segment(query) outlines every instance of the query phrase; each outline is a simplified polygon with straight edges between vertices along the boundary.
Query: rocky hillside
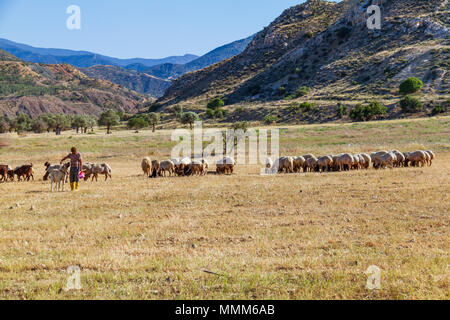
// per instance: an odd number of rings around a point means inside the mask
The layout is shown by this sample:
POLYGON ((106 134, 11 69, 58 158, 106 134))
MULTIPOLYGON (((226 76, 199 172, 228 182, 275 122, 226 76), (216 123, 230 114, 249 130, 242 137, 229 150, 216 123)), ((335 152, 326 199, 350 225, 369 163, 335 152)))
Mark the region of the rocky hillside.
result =
POLYGON ((107 80, 143 94, 147 94, 153 97, 159 98, 163 95, 166 89, 171 85, 170 81, 161 79, 147 74, 114 66, 106 66, 99 65, 88 68, 82 68, 81 70, 88 76, 93 78, 107 80))
POLYGON ((130 112, 137 112, 146 101, 146 97, 135 92, 107 81, 90 78, 74 67, 66 64, 47 65, 24 62, 0 50, 0 114, 14 115, 18 112, 24 112, 33 117, 43 113, 57 113, 74 114, 78 113, 97 114, 108 108, 130 112))
POLYGON ((323 1, 310 1, 288 9, 269 26, 256 35, 244 52, 230 59, 199 71, 190 73, 176 80, 159 102, 168 105, 182 101, 206 99, 223 95, 229 103, 245 101, 265 101, 280 100, 293 93, 301 86, 308 86, 315 98, 329 99, 334 96, 344 95, 348 98, 355 94, 382 95, 396 92, 400 81, 410 76, 415 76, 424 80, 424 93, 441 94, 449 92, 449 28, 448 1, 442 0, 356 0, 348 0, 337 3, 323 1), (367 7, 372 4, 379 4, 382 14, 382 30, 376 31, 367 29, 367 7))

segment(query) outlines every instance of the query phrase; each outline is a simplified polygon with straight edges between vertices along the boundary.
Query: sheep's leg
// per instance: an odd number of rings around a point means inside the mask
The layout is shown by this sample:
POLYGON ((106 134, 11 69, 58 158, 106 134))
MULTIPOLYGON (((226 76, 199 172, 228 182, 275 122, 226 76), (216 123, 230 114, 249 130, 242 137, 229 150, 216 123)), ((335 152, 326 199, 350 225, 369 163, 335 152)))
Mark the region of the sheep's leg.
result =
POLYGON ((53 192, 53 181, 51 181, 51 192, 53 192))

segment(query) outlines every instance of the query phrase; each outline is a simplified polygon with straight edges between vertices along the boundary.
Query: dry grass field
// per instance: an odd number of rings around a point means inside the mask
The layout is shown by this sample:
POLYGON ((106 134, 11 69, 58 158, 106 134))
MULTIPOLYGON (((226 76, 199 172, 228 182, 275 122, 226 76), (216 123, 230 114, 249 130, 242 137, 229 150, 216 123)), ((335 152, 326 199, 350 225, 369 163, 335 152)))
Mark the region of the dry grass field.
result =
POLYGON ((295 126, 283 128, 280 133, 282 154, 297 155, 311 152, 317 155, 345 152, 365 152, 394 148, 404 151, 432 148, 438 157, 432 167, 358 171, 320 174, 314 173, 259 177, 259 166, 239 166, 233 176, 146 179, 141 175, 140 162, 145 154, 158 159, 168 158, 172 145, 169 131, 132 133, 121 130, 108 136, 99 131, 91 135, 76 135, 72 132, 59 137, 47 135, 10 136, 10 147, 0 150, 0 163, 8 163, 12 166, 31 162, 35 165, 36 181, 28 183, 0 183, 0 299, 450 299, 449 259, 450 163, 450 117, 351 124, 295 126), (50 193, 50 184, 42 181, 44 161, 58 162, 67 152, 75 144, 88 162, 109 162, 113 169, 113 181, 82 182, 80 192, 50 193), (68 276, 66 270, 71 264, 81 267, 81 291, 63 291, 68 276), (381 290, 366 290, 366 270, 371 264, 381 268, 381 290))

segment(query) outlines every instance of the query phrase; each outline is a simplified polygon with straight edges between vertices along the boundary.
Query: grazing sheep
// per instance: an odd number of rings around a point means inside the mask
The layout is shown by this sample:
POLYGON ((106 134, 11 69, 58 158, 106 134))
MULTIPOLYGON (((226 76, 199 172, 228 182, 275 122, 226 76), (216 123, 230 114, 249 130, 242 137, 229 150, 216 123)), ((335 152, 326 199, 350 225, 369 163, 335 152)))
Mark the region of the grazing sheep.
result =
POLYGON ((307 169, 304 171, 309 172, 307 171, 312 172, 317 170, 317 164, 318 160, 317 158, 313 156, 314 157, 309 157, 306 161, 305 168, 307 169))
POLYGON ((431 166, 434 159, 435 159, 435 155, 433 151, 429 150, 425 151, 429 154, 431 159, 430 158, 429 166, 431 166))
POLYGON ((380 163, 380 159, 379 158, 384 155, 388 153, 387 151, 378 151, 380 152, 375 152, 370 155, 372 163, 373 163, 373 167, 376 169, 380 168, 378 167, 380 163))
POLYGON ((361 164, 362 168, 367 169, 369 169, 371 165, 371 159, 370 155, 366 154, 367 153, 363 153, 359 155, 363 162, 361 164))
POLYGON ((82 167, 82 171, 84 172, 85 176, 84 180, 87 181, 91 176, 92 174, 92 178, 91 181, 95 180, 98 181, 98 175, 101 174, 105 175, 105 182, 108 178, 112 179, 112 170, 110 166, 106 163, 99 164, 89 163, 84 163, 82 167))
POLYGON ((317 159, 317 165, 319 169, 319 171, 324 172, 326 171, 327 172, 331 170, 333 164, 333 160, 332 157, 328 156, 324 156, 317 159))
POLYGON ((292 157, 280 157, 279 160, 279 167, 278 172, 281 173, 284 171, 287 173, 294 173, 294 169, 293 171, 294 165, 294 161, 292 157))
POLYGON ((152 173, 150 177, 151 178, 156 178, 159 174, 160 171, 158 170, 160 169, 159 162, 158 160, 154 160, 151 162, 152 168, 152 173))
POLYGON ((338 154, 340 155, 330 155, 328 156, 332 158, 333 163, 332 168, 331 166, 332 171, 339 171, 339 167, 337 165, 337 161, 338 157, 342 155, 343 154, 338 154))
POLYGON ((159 163, 159 175, 162 176, 166 177, 166 172, 170 173, 169 174, 169 176, 172 176, 172 174, 175 174, 175 167, 174 163, 170 160, 164 160, 159 163))
POLYGON ((361 169, 360 159, 359 154, 356 154, 354 155, 353 156, 352 169, 358 170, 361 169))
POLYGON ((374 166, 376 163, 376 167, 377 169, 384 168, 388 167, 392 169, 394 166, 397 160, 396 156, 395 154, 391 152, 392 153, 387 153, 376 158, 375 159, 374 166))
POLYGON ((407 153, 405 162, 406 164, 411 163, 413 167, 414 166, 419 166, 424 167, 427 161, 427 159, 426 154, 422 151, 417 151, 413 152, 407 153))
POLYGON ((354 161, 353 156, 350 154, 341 154, 336 160, 336 165, 338 169, 338 171, 349 170, 352 168, 352 165, 354 161))
POLYGON ((224 157, 224 158, 217 161, 216 164, 216 173, 219 174, 233 174, 234 169, 235 165, 235 161, 233 158, 229 157, 224 157))
POLYGON ((402 167, 404 164, 405 158, 404 154, 397 150, 393 150, 389 152, 395 154, 396 158, 396 160, 394 166, 397 167, 402 167))
POLYGON ((149 177, 152 171, 152 167, 151 160, 149 157, 144 157, 141 163, 141 167, 144 174, 144 176, 149 177))
POLYGON ((58 191, 60 191, 64 192, 65 179, 69 168, 70 167, 70 163, 66 163, 59 169, 52 169, 49 173, 48 177, 51 183, 51 192, 53 192, 53 185, 55 182, 57 190, 58 191), (62 186, 62 190, 61 191, 61 186, 62 186))
POLYGON ((293 157, 293 171, 296 172, 301 172, 301 170, 304 170, 306 164, 306 160, 304 157, 300 156, 296 157, 293 157))

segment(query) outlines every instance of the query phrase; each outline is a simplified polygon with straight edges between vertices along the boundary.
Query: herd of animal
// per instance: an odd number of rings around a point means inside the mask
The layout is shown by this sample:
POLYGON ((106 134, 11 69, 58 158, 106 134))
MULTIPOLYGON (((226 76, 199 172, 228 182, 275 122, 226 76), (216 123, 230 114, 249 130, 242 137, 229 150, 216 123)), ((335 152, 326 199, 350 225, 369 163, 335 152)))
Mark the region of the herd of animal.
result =
MULTIPOLYGON (((380 151, 369 154, 365 153, 355 154, 346 153, 337 155, 330 155, 318 157, 312 154, 300 156, 283 156, 274 161, 270 158, 266 159, 266 174, 309 172, 333 172, 374 168, 379 169, 415 166, 431 166, 435 156, 434 152, 429 150, 425 151, 421 150, 403 153, 397 150, 390 151, 380 151)), ((173 176, 182 176, 207 175, 210 166, 206 159, 181 158, 159 161, 146 157, 142 159, 141 166, 144 175, 150 178, 173 176)), ((70 163, 52 165, 46 161, 43 181, 51 181, 51 190, 52 192, 54 183, 57 189, 64 191, 64 185, 68 179, 70 163)), ((0 182, 15 181, 16 176, 18 181, 34 181, 33 163, 12 168, 8 165, 0 165, 0 182)), ((112 178, 112 167, 106 163, 84 163, 81 170, 82 176, 86 182, 89 178, 97 181, 99 175, 105 175, 105 181, 112 178)), ((216 174, 233 174, 236 163, 232 157, 224 157, 216 162, 216 174)))
POLYGON ((380 151, 369 154, 365 153, 355 154, 346 153, 337 155, 330 155, 317 157, 312 154, 308 154, 303 156, 284 156, 273 161, 269 157, 266 162, 266 174, 303 172, 323 172, 342 171, 368 169, 372 166, 376 169, 392 168, 397 167, 419 166, 423 167, 428 164, 430 167, 435 157, 434 151, 416 151, 403 153, 397 150, 390 151, 380 151))
MULTIPOLYGON (((58 191, 60 190, 64 191, 64 184, 68 182, 70 163, 52 165, 48 162, 44 163, 45 173, 43 177, 43 181, 51 181, 51 191, 53 191, 53 185, 55 184, 58 191)), ((8 165, 0 165, 0 182, 15 181, 16 176, 18 181, 34 181, 34 175, 33 164, 16 167, 14 170, 8 165)), ((112 177, 112 168, 106 163, 99 164, 91 163, 84 163, 81 169, 82 176, 86 182, 90 177, 92 182, 95 178, 97 182, 99 175, 104 175, 106 180, 112 177)))
MULTIPOLYGON (((166 177, 166 175, 173 176, 185 176, 204 175, 208 174, 209 167, 209 163, 205 158, 191 160, 191 158, 179 158, 161 161, 155 160, 152 161, 148 156, 142 159, 141 165, 144 175, 151 178, 156 178, 157 176, 166 177)), ((235 165, 234 159, 230 157, 225 157, 216 162, 216 174, 233 174, 235 165)))

